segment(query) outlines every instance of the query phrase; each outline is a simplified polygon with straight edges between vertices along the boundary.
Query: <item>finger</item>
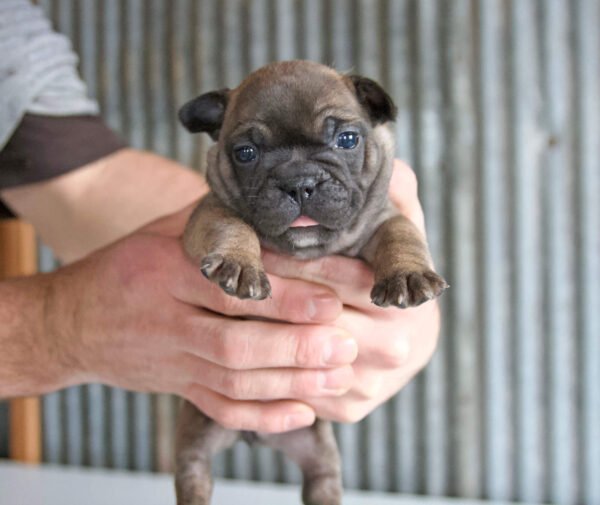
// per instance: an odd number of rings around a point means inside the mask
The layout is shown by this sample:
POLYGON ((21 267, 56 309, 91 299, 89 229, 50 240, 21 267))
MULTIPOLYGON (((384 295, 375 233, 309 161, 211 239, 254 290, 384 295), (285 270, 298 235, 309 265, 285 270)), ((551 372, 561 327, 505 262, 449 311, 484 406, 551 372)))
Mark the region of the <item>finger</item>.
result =
POLYGON ((323 368, 347 365, 356 360, 357 344, 348 331, 334 326, 318 325, 303 325, 264 321, 244 320, 234 319, 196 310, 193 315, 188 316, 184 326, 185 337, 179 337, 179 344, 183 350, 229 369, 244 370, 267 368, 323 368))
POLYGON ((423 211, 418 198, 418 186, 417 179, 413 170, 403 161, 396 159, 394 161, 394 168, 389 188, 389 195, 392 202, 398 209, 401 213, 411 220, 424 235, 425 233, 425 224, 423 211))
POLYGON ((388 400, 410 381, 415 376, 407 371, 392 371, 382 372, 375 369, 370 369, 356 375, 354 387, 345 394, 337 397, 329 398, 318 397, 308 398, 304 400, 316 413, 319 418, 336 422, 351 423, 359 422, 376 408, 388 400), (366 381, 367 385, 361 385, 366 381))
POLYGON ((342 367, 323 370, 309 370, 290 368, 248 370, 242 371, 228 369, 190 355, 186 368, 190 368, 189 375, 194 383, 204 386, 228 398, 235 400, 273 400, 328 396, 338 396, 348 391, 353 386, 353 371, 351 366, 347 365, 342 367))
POLYGON ((328 287, 307 282, 303 280, 285 279, 279 276, 270 275, 269 280, 271 285, 272 297, 262 300, 243 300, 225 293, 219 286, 205 278, 191 262, 186 261, 187 265, 182 270, 173 284, 172 289, 173 294, 180 300, 193 305, 207 308, 218 313, 231 316, 249 316, 298 323, 324 323, 334 321, 342 311, 342 303, 333 290, 328 287))
POLYGON ((338 256, 328 256, 309 261, 305 261, 279 255, 269 251, 264 251, 262 257, 266 269, 277 276, 298 279, 303 279, 310 282, 320 284, 332 290, 343 303, 364 310, 372 310, 376 311, 380 309, 371 303, 370 292, 373 286, 374 280, 373 273, 366 263, 359 260, 338 256))
POLYGON ((166 236, 177 237, 181 236, 188 220, 195 207, 197 206, 198 202, 187 205, 178 211, 158 219, 144 226, 140 231, 149 233, 158 234, 166 236))
POLYGON ((313 409, 301 402, 288 400, 268 402, 252 401, 236 401, 214 392, 203 386, 195 385, 188 388, 182 395, 207 415, 226 428, 235 430, 252 431, 275 433, 287 431, 312 425, 316 419, 313 409))
POLYGON ((303 399, 314 410, 319 418, 336 422, 351 423, 359 422, 376 408, 386 402, 413 379, 417 372, 413 370, 401 370, 382 372, 374 369, 367 372, 375 374, 380 378, 372 378, 368 379, 360 374, 360 379, 355 379, 355 386, 345 394, 341 396, 330 398, 318 397, 303 399), (369 381, 369 386, 365 388, 358 387, 358 383, 365 380, 369 381))
POLYGON ((411 335, 417 334, 421 323, 419 315, 414 313, 411 309, 402 310, 394 309, 387 309, 386 318, 347 308, 336 322, 339 327, 347 330, 351 330, 359 349, 358 356, 354 363, 355 367, 373 367, 383 371, 405 366, 410 359, 411 351, 411 335))

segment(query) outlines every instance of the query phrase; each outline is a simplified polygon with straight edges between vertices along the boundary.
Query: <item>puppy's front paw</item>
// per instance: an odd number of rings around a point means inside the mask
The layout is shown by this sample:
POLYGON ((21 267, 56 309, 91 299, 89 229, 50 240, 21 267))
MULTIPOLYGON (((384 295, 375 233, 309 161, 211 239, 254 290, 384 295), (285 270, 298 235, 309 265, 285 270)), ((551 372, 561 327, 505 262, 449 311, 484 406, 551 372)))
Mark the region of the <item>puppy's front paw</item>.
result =
POLYGON ((271 286, 265 273, 261 268, 236 258, 229 257, 218 253, 214 253, 202 258, 200 269, 204 276, 216 283, 228 294, 243 299, 249 298, 257 300, 265 299, 271 295, 271 286))
POLYGON ((384 278, 375 284, 371 292, 371 298, 373 303, 381 307, 385 307, 392 305, 402 308, 417 306, 440 295, 448 286, 445 280, 432 270, 425 270, 421 272, 410 272, 402 271, 396 272, 384 278))

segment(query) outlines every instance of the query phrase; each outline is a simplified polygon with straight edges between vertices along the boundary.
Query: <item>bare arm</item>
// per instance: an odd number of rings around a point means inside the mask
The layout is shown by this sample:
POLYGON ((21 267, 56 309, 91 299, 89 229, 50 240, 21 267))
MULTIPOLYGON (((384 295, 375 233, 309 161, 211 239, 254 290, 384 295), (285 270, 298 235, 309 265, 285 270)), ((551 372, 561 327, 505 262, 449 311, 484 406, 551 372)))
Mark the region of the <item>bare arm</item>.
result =
POLYGON ((11 396, 33 392, 43 393, 69 384, 65 368, 66 362, 65 356, 54 354, 62 348, 49 338, 39 338, 47 333, 44 322, 45 303, 50 285, 48 276, 37 276, 0 282, 0 356, 0 397, 11 396))
POLYGON ((0 197, 18 214, 33 224, 42 238, 63 261, 71 262, 125 235, 159 217, 176 211, 201 197, 208 189, 203 179, 197 174, 175 162, 148 152, 131 149, 122 149, 113 154, 65 175, 44 182, 1 191, 0 197))

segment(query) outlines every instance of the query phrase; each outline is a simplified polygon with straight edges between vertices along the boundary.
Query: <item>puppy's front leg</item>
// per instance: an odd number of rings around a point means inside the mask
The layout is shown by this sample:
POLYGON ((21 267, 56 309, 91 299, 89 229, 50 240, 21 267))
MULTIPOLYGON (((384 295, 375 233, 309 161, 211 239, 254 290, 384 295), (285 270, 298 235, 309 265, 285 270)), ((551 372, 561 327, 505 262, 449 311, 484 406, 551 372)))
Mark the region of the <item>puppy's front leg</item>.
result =
POLYGON ((372 302, 381 307, 393 305, 403 308, 419 305, 440 295, 448 286, 443 278, 433 271, 431 258, 424 238, 412 222, 402 215, 396 215, 383 223, 377 230, 360 254, 372 267, 375 273, 375 284, 371 292, 372 302))
POLYGON ((228 294, 242 298, 261 300, 271 295, 271 289, 261 261, 259 240, 254 230, 233 211, 221 203, 213 194, 211 192, 199 202, 186 227, 183 238, 183 243, 186 253, 199 265, 202 272, 207 278, 216 283, 228 294))

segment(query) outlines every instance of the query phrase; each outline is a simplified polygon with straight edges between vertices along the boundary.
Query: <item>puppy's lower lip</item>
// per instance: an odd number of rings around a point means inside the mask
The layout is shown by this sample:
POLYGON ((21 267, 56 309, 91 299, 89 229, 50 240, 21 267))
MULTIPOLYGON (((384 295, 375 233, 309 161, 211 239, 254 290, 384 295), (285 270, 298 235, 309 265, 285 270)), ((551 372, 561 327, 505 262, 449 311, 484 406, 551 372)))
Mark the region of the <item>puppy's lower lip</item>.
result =
POLYGON ((305 216, 302 215, 290 224, 290 228, 299 227, 306 227, 318 225, 319 223, 312 219, 312 218, 305 216))

